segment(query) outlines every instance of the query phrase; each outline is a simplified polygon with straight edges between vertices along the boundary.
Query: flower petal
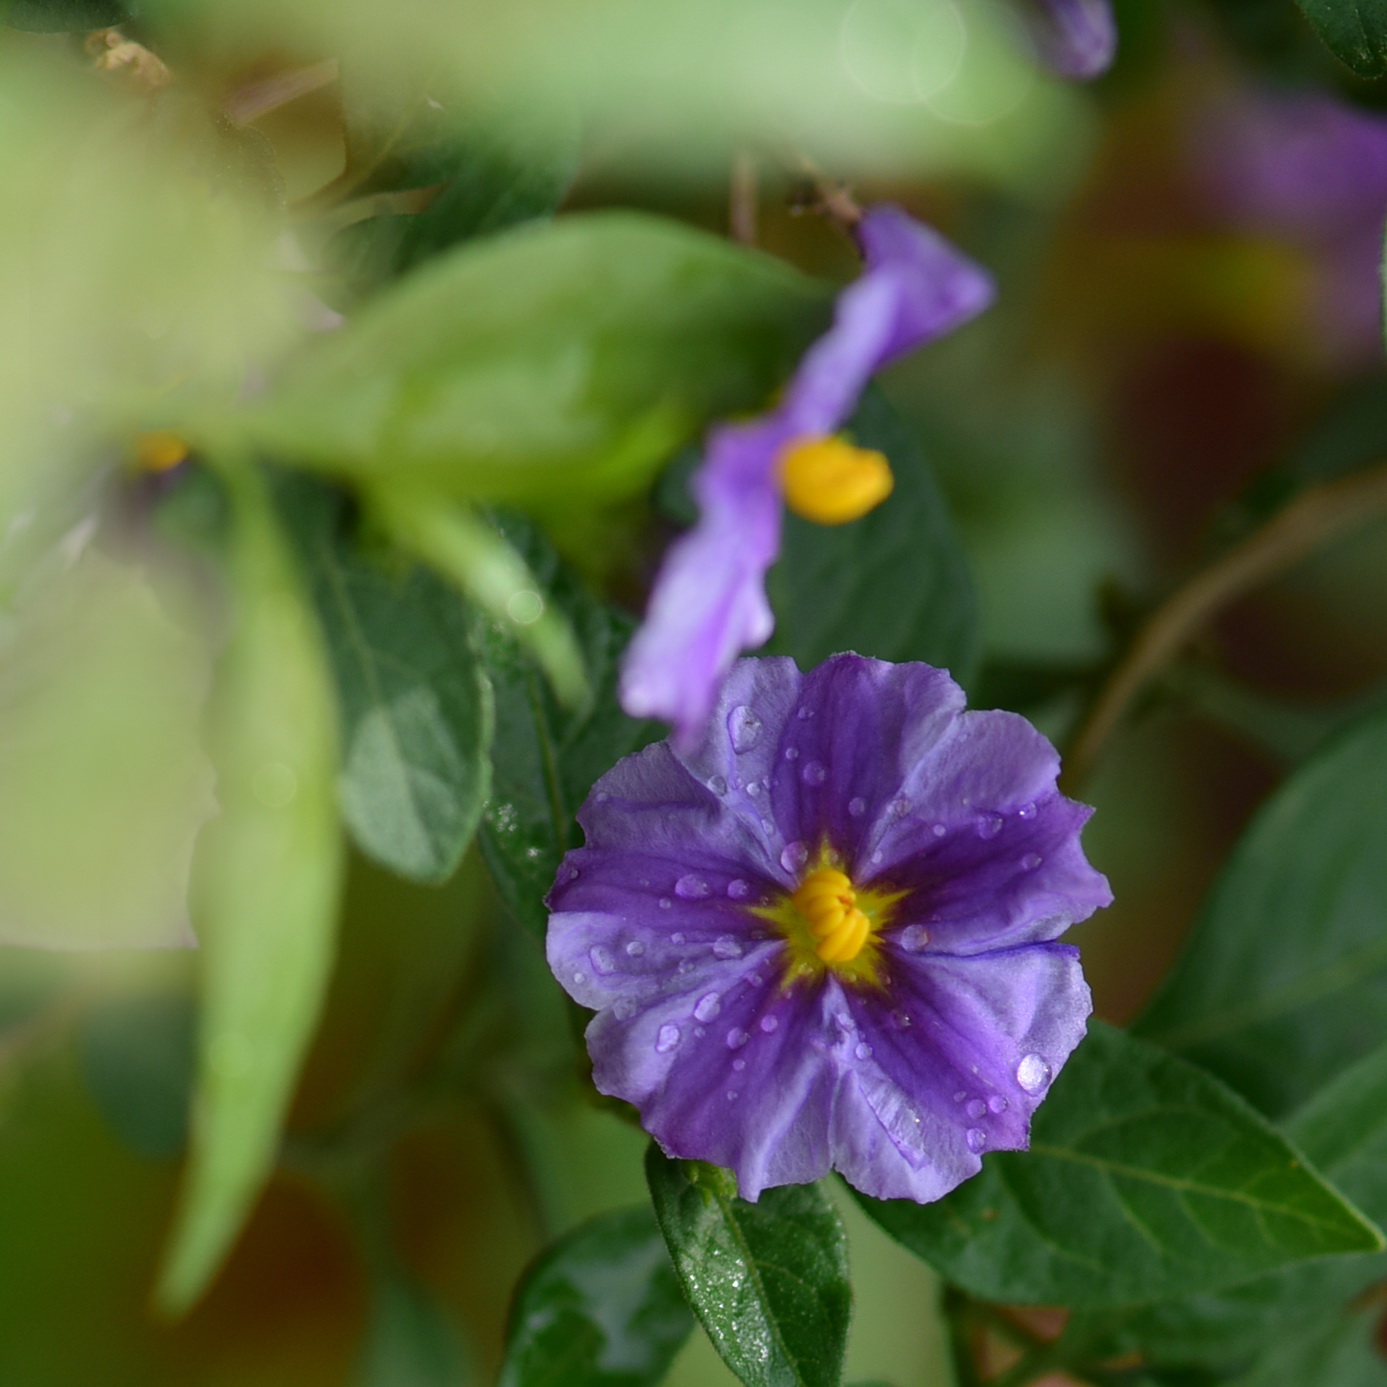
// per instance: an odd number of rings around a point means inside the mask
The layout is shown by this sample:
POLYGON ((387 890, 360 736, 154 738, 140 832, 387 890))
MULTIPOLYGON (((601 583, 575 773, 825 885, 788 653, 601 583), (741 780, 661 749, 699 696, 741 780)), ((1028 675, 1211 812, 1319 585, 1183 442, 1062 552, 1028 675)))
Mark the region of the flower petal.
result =
POLYGON ((1060 76, 1076 80, 1086 80, 1101 75, 1110 66, 1115 55, 1118 36, 1110 0, 1030 0, 1031 17, 1029 26, 1041 60, 1060 76))

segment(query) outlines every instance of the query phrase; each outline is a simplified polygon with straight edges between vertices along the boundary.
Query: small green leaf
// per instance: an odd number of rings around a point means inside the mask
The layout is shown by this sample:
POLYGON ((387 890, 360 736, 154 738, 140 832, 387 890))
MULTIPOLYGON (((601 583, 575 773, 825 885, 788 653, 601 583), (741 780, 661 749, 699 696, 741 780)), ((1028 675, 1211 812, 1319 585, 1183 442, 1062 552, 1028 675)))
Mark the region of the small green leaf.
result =
POLYGON ((698 1163, 669 1160, 653 1142, 647 1152, 646 1171, 657 1218, 689 1302, 725 1363, 750 1387, 838 1387, 852 1305, 845 1234, 838 1214, 819 1185, 785 1186, 766 1190, 755 1204, 737 1198, 728 1173, 698 1163))
POLYGON ((258 472, 238 469, 228 477, 235 523, 229 540, 234 625, 218 676, 211 722, 220 814, 202 835, 195 863, 193 916, 202 946, 202 1008, 191 1151, 181 1202, 159 1288, 160 1304, 176 1313, 191 1304, 215 1273, 273 1162, 277 1136, 301 1058, 317 1017, 331 964, 342 856, 334 783, 337 765, 334 698, 320 637, 258 472))
POLYGON ((1382 1249, 1379 1232, 1309 1167, 1292 1147, 1242 1100, 1204 1072, 1108 1026, 1095 1022, 1034 1118, 1030 1153, 995 1153, 985 1158, 982 1173, 934 1205, 858 1199, 887 1232, 961 1287, 990 1300, 1087 1308, 1124 1305, 1225 1286, 1306 1258, 1382 1249))
POLYGON ((1158 997, 1133 1029, 1212 1071, 1273 1117, 1285 1113, 1380 1041, 1387 1001, 1387 799, 1387 716, 1378 711, 1334 739, 1292 776, 1259 812, 1222 872, 1190 941, 1158 997))
POLYGON ((498 1387, 653 1387, 661 1381, 694 1324, 651 1209, 643 1206, 599 1216, 564 1237, 528 1272, 517 1293, 498 1387))
POLYGON ((1387 74, 1387 0, 1298 0, 1300 7, 1328 48, 1344 63, 1360 76, 1371 78, 1387 74))
POLYGON ((251 435, 278 455, 390 489, 427 483, 457 496, 553 504, 565 497, 618 497, 642 490, 661 462, 710 417, 761 406, 826 320, 832 291, 774 259, 669 221, 631 212, 583 214, 453 249, 375 298, 348 326, 299 355, 278 388, 246 416, 251 435))
POLYGON ((455 1324, 443 1305, 425 1288, 394 1276, 379 1277, 374 1285, 368 1329, 353 1379, 353 1387, 460 1387, 472 1380, 467 1354, 455 1324))
POLYGON ((623 756, 640 749, 660 734, 655 723, 629 719, 616 701, 618 662, 634 627, 632 620, 594 600, 529 526, 512 518, 503 523, 504 536, 523 553, 540 585, 574 629, 592 687, 590 703, 579 709, 563 709, 545 684, 536 665, 506 630, 493 626, 483 633, 482 652, 495 694, 496 730, 493 745, 493 786, 480 837, 481 848, 503 899, 518 919, 542 937, 548 916, 542 900, 553 884, 563 853, 581 842, 574 816, 595 781, 623 756))
POLYGON ((941 492, 910 428, 878 389, 870 388, 845 430, 858 445, 885 453, 895 476, 895 490, 884 503, 855 523, 832 527, 817 525, 787 513, 780 559, 768 579, 777 625, 769 650, 793 656, 806 669, 843 650, 892 661, 920 660, 948 669, 964 682, 971 676, 977 651, 977 601, 967 561, 941 492))
POLYGON ((301 550, 336 679, 342 726, 342 765, 338 783, 343 814, 357 844, 373 859, 411 879, 437 883, 450 877, 477 828, 489 785, 488 749, 492 730, 491 690, 470 649, 471 617, 459 594, 426 569, 417 566, 392 574, 357 552, 342 531, 340 509, 327 492, 301 484, 292 489, 298 500, 286 508, 301 550))

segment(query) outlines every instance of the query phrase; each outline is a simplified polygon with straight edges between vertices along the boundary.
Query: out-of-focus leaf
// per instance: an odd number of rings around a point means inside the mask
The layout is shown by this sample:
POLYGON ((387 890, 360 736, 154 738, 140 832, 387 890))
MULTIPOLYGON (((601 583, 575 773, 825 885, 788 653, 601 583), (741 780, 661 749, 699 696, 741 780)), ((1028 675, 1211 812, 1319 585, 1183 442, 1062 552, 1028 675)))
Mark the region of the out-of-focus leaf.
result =
POLYGON ((770 576, 769 585, 777 625, 769 650, 794 656, 805 669, 844 649, 890 661, 920 660, 948 669, 965 682, 971 675, 977 648, 976 596, 964 553, 940 490, 909 427, 878 389, 867 392, 846 430, 858 445, 884 452, 895 475, 895 490, 882 505, 852 524, 825 528, 787 513, 780 559, 770 576))
POLYGON ((462 1387, 472 1379, 467 1354, 455 1323, 440 1302, 425 1289, 396 1277, 380 1277, 374 1285, 369 1326, 353 1379, 353 1387, 462 1387))
POLYGON ((534 662, 507 633, 493 626, 483 633, 484 660, 495 692, 496 730, 493 745, 493 786, 480 839, 484 855, 505 903, 525 925, 542 935, 547 917, 542 899, 553 884, 563 852, 578 845, 579 835, 574 816, 595 781, 623 756, 637 750, 660 734, 656 724, 627 718, 616 702, 617 665, 635 623, 591 598, 530 527, 511 519, 502 530, 526 557, 550 601, 567 616, 578 638, 592 690, 591 702, 583 709, 566 710, 557 703, 534 662))
POLYGON ((85 1082, 103 1115, 130 1149, 151 1157, 167 1157, 179 1151, 185 1141, 194 1068, 194 1011, 189 999, 177 993, 160 996, 140 995, 109 1000, 84 1016, 78 1032, 79 1057, 85 1082))
POLYGON ((1239 1097, 1196 1068, 1101 1023, 1094 1023, 1035 1116, 1029 1153, 990 1153, 980 1174, 934 1205, 858 1199, 887 1232, 958 1285, 989 1300, 1092 1308, 1130 1304, 1232 1284, 1288 1263, 1329 1254, 1380 1251, 1379 1231, 1306 1165, 1298 1153, 1239 1097))
POLYGON ((452 250, 372 301, 347 327, 304 353, 247 423, 255 437, 293 459, 390 489, 422 483, 477 498, 553 502, 566 495, 615 497, 640 490, 670 452, 711 417, 761 405, 825 321, 831 292, 778 260, 660 218, 625 212, 587 213, 452 250))
POLYGON ((1382 0, 1298 0, 1299 5, 1324 42, 1337 57, 1360 76, 1372 78, 1387 74, 1387 4, 1382 0))
POLYGON ((750 1387, 838 1387, 852 1305, 845 1235, 838 1214, 818 1185, 786 1186, 765 1190, 755 1204, 737 1198, 733 1179, 727 1172, 699 1163, 670 1160, 652 1143, 647 1153, 646 1170, 655 1212, 688 1301, 725 1362, 750 1387))
POLYGON ((0 940, 49 948, 168 947, 189 942, 187 888, 195 834, 212 811, 211 768, 199 740, 211 660, 208 638, 195 628, 207 615, 196 611, 174 574, 151 564, 142 570, 89 549, 70 570, 35 574, 30 589, 0 627, 0 940))
POLYGON ((1333 740, 1292 776, 1260 811, 1231 857, 1179 962, 1136 1030, 1212 1070, 1272 1116, 1284 1113, 1381 1041, 1387 1005, 1387 803, 1387 717, 1379 711, 1333 740))
POLYGON ((335 676, 341 717, 342 766, 338 784, 344 819, 361 849, 384 865, 416 881, 439 882, 451 875, 476 830, 489 785, 488 749, 492 727, 491 691, 470 647, 471 616, 457 592, 421 566, 390 574, 357 552, 343 531, 341 508, 327 492, 303 482, 292 488, 288 512, 302 553, 335 676))
POLYGON ((233 628, 214 691, 212 730, 220 815, 202 837, 195 866, 194 919, 202 945, 203 971, 198 1074, 190 1158, 181 1205, 159 1287, 159 1299, 170 1311, 186 1308, 204 1288, 227 1251, 273 1159, 278 1132, 301 1057, 316 1019, 332 960, 342 849, 336 806, 336 712, 331 681, 318 630, 258 472, 237 470, 230 479, 234 523, 229 548, 234 608, 233 628))
POLYGON ((656 1387, 694 1324, 651 1209, 643 1206, 596 1217, 564 1237, 529 1271, 518 1291, 511 1318, 506 1357, 498 1387, 656 1387))
POLYGON ((3 8, 4 22, 13 28, 35 32, 82 32, 124 23, 131 17, 127 6, 120 0, 10 0, 3 8))

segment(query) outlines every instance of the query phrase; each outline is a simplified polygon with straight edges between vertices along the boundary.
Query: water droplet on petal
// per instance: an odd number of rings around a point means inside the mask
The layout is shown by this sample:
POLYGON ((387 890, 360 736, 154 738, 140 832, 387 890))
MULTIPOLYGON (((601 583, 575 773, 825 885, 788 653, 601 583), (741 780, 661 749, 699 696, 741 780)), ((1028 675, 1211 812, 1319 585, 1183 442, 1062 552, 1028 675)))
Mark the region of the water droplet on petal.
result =
POLYGON ((726 893, 730 898, 740 900, 748 898, 752 893, 752 886, 743 879, 734 879, 727 884, 726 893))
POLYGON ((987 1137, 985 1132, 978 1128, 969 1128, 965 1134, 965 1139, 970 1151, 980 1153, 987 1147, 987 1137))
POLYGON ((801 772, 801 778, 806 785, 814 786, 821 785, 826 778, 827 772, 823 764, 817 761, 809 761, 804 766, 801 772))
POLYGON ((728 788, 726 779, 720 775, 714 775, 709 780, 708 785, 711 790, 720 797, 726 795, 728 788))
POLYGON ((595 792, 593 797, 596 803, 605 803, 611 798, 610 793, 604 790, 600 790, 595 792))
POLYGON ((953 1101, 956 1103, 962 1103, 967 1097, 967 1090, 958 1090, 953 1095, 953 1101))
POLYGON ((742 946, 738 940, 729 935, 723 935, 713 942, 712 951, 717 958, 728 959, 741 957, 743 951, 742 946))
POLYGON ((880 865, 884 860, 884 850, 878 849, 871 854, 871 861, 873 865, 880 865))
POLYGON ((1041 1055, 1031 1053, 1022 1057, 1016 1071, 1016 1080, 1020 1087, 1029 1094, 1039 1093, 1050 1081, 1053 1071, 1041 1055))
POLYGON ((687 874, 679 878, 675 885, 675 893, 683 899, 699 899, 704 898, 711 894, 712 889, 707 881, 695 874, 687 874))
POLYGON ((746 785, 746 793, 753 798, 759 797, 762 791, 763 787, 761 783, 753 780, 746 785))
POLYGON ((668 1053, 676 1047, 679 1041, 680 1035, 678 1026, 668 1022, 659 1028, 654 1048, 659 1053, 668 1053))
POLYGON ((612 1010, 617 1020, 623 1021, 628 1020, 635 1014, 636 1008, 635 1002, 627 998, 617 1000, 612 1010))
POLYGON ((748 1042, 749 1036, 747 1032, 739 1028, 733 1028, 726 1034, 726 1043, 729 1049, 739 1049, 748 1042))
POLYGON ((1017 812, 1019 817, 1026 821, 1035 818, 1037 811, 1037 806, 1033 803, 1027 803, 1020 807, 1017 812))
POLYGON ((995 1115, 999 1115, 1006 1111, 1009 1107, 1009 1103, 1007 1099, 1000 1095, 993 1095, 987 1101, 988 1110, 995 1115))
POLYGON ((849 815, 855 818, 860 817, 865 813, 866 807, 866 801, 860 797, 855 797, 849 800, 847 807, 849 815))
POLYGON ((675 932, 670 935, 670 943, 676 945, 681 945, 685 942, 686 936, 681 932, 675 932))
POLYGON ((735 1102, 739 1096, 736 1090, 728 1090, 726 1093, 726 1098, 728 1102, 735 1102))
POLYGON ((976 823, 976 830, 979 837, 985 839, 995 838, 1000 832, 1003 826, 1003 820, 1001 816, 996 814, 987 814, 980 817, 976 823))
POLYGON ((693 1030, 693 1034, 696 1039, 702 1039, 706 1034, 705 1029, 701 1026, 695 1026, 693 1030))
POLYGON ((977 1120, 984 1116, 987 1110, 987 1105, 985 1101, 979 1098, 975 1098, 968 1101, 965 1106, 965 1112, 970 1119, 977 1120))
POLYGON ((785 749, 784 754, 784 760, 792 762, 798 758, 800 753, 798 748, 792 746, 785 749))
POLYGON ((694 1017, 701 1022, 708 1022, 717 1016, 721 1009, 721 1003, 717 993, 708 993, 698 1000, 693 1011, 694 1017))
POLYGON ((893 1025, 898 1029, 903 1030, 909 1028, 912 1023, 911 1019, 908 1013, 899 1010, 891 1013, 890 1019, 893 1025))
POLYGON ((779 1022, 777 1017, 773 1015, 766 1015, 761 1018, 759 1025, 760 1030, 764 1033, 771 1034, 778 1028, 779 1022))
POLYGON ((1043 859, 1039 854, 1031 853, 1022 857, 1020 864, 1024 870, 1031 871, 1039 867, 1043 863, 1043 859))
POLYGON ((873 1051, 871 1045, 865 1042, 861 1042, 855 1047, 854 1054, 857 1059, 864 1061, 872 1057, 873 1051))
POLYGON ((796 872, 804 866, 809 856, 809 850, 803 842, 797 841, 792 841, 785 847, 780 855, 780 863, 787 872, 796 872))
POLYGON ((912 807, 912 801, 908 796, 902 795, 892 800, 889 807, 892 814, 896 817, 902 817, 909 813, 912 807))
POLYGON ((901 933, 899 940, 900 946, 908 952, 918 952, 922 950, 928 945, 930 938, 928 931, 924 925, 914 924, 905 928, 901 933))
POLYGON ((645 944, 639 940, 631 940, 625 946, 625 952, 632 957, 638 957, 644 954, 645 950, 645 944))
POLYGON ((753 749, 759 742, 763 728, 762 719, 747 705, 740 705, 732 709, 728 717, 728 728, 734 751, 739 754, 743 754, 753 749))
POLYGON ((802 705, 797 709, 797 717, 801 720, 811 720, 815 715, 815 711, 810 707, 802 705))
POLYGON ((573 982, 577 985, 583 985, 587 980, 587 974, 580 970, 573 973, 573 982))
POLYGON ((944 837, 947 833, 947 829, 945 825, 941 823, 935 823, 932 827, 932 833, 935 837, 940 838, 944 837))
POLYGON ((762 974, 758 973, 753 973, 749 979, 753 986, 759 987, 764 985, 765 980, 762 974))
POLYGON ((740 1072, 744 1071, 746 1067, 746 1059, 738 1058, 732 1062, 732 1069, 736 1072, 740 1072))
POLYGON ((610 951, 603 946, 599 945, 593 947, 588 953, 594 969, 599 973, 604 974, 613 972, 615 968, 615 961, 610 951))

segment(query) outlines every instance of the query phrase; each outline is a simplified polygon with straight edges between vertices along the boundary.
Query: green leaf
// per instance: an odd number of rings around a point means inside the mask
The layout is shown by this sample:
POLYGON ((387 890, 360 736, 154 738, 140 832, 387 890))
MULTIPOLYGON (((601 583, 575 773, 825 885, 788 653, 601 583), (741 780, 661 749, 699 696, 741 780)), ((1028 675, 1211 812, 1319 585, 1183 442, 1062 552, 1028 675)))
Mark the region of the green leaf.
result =
POLYGON ((1328 48, 1359 76, 1373 78, 1387 73, 1387 0, 1298 0, 1300 7, 1328 48))
POLYGON ((542 937, 547 918, 542 899, 553 884, 563 853, 581 842, 574 816, 596 780, 623 756, 632 753, 661 735, 656 723, 628 719, 615 699, 619 660, 635 622, 593 599, 573 576, 567 573, 533 529, 512 518, 503 523, 504 535, 523 552, 543 591, 572 624, 592 686, 592 699, 583 709, 565 709, 556 701, 534 662, 506 631, 493 625, 484 634, 482 650, 496 700, 496 729, 493 745, 493 793, 485 812, 480 844, 501 895, 516 917, 542 937))
POLYGON ((1034 1118, 1030 1153, 994 1153, 985 1158, 982 1173, 933 1206, 858 1198, 888 1233, 969 1292, 997 1301, 1093 1308, 1130 1304, 1228 1285, 1301 1259, 1381 1249, 1379 1232, 1315 1173, 1289 1144, 1239 1097, 1193 1066, 1100 1023, 1094 1023, 1034 1118))
POLYGON ((643 1206, 605 1214, 584 1224, 556 1243, 526 1275, 513 1306, 505 1360, 498 1387, 652 1387, 661 1381, 694 1324, 651 1209, 643 1206))
POLYGON ((870 388, 846 429, 856 443, 885 453, 897 480, 891 497, 863 518, 847 525, 826 528, 787 513, 780 558, 768 583, 778 624, 768 650, 793 656, 807 669, 844 649, 890 661, 920 660, 948 669, 964 682, 971 676, 977 651, 977 602, 969 568, 942 494, 910 428, 878 388, 870 388))
POLYGON ((467 1354, 455 1324, 443 1305, 423 1287, 395 1276, 382 1276, 374 1284, 368 1329, 353 1379, 353 1387, 459 1387, 472 1380, 467 1354))
POLYGON ((1380 1041, 1387 1003, 1387 839, 1387 716, 1378 711, 1333 740, 1292 776, 1259 812, 1222 872, 1190 941, 1162 990, 1134 1029, 1221 1076, 1269 1115, 1283 1114, 1380 1041))
POLYGON ((230 572, 234 601, 233 627, 217 680, 211 721, 220 813, 202 836, 195 861, 193 915, 202 945, 202 1007, 191 1150, 181 1202, 159 1288, 159 1301, 170 1312, 187 1308, 215 1273, 273 1162, 277 1135, 304 1049, 315 1023, 330 969, 343 852, 335 802, 336 749, 334 696, 318 631, 258 472, 238 469, 228 475, 234 522, 230 545, 230 572))
POLYGON ((392 487, 425 481, 453 493, 488 499, 553 502, 562 496, 617 497, 642 490, 659 464, 710 417, 761 406, 827 319, 832 290, 772 258, 669 221, 626 211, 583 214, 458 247, 375 298, 349 325, 298 356, 281 383, 246 419, 255 441, 310 466, 392 487))
POLYGON ((131 18, 129 8, 120 0, 10 0, 3 10, 4 22, 11 27, 32 32, 82 32, 123 24, 131 18))
POLYGON ((688 1300, 721 1357, 748 1387, 836 1387, 840 1380, 852 1303, 845 1235, 838 1214, 819 1185, 785 1186, 766 1190, 755 1204, 737 1198, 730 1173, 701 1163, 669 1160, 653 1142, 647 1151, 646 1170, 655 1212, 688 1300))
POLYGON ((302 485, 293 488, 297 499, 286 507, 304 560, 336 681, 342 729, 342 763, 338 784, 343 816, 358 846, 378 862, 411 879, 438 883, 450 877, 477 828, 489 786, 488 749, 492 731, 491 690, 471 651, 471 616, 458 593, 426 569, 415 566, 393 574, 359 554, 343 532, 340 509, 326 492, 302 485))

